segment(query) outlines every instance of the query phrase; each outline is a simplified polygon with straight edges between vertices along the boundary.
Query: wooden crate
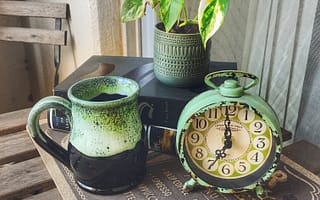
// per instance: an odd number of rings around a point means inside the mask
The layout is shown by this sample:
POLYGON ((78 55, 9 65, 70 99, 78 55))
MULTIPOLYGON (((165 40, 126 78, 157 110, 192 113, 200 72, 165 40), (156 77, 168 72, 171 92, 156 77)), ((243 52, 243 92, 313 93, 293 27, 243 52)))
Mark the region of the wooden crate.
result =
POLYGON ((0 183, 0 199, 44 199, 62 199, 56 187, 44 165, 33 143, 25 129, 27 116, 30 110, 28 108, 23 110, 17 111, 0 115, 0 183))

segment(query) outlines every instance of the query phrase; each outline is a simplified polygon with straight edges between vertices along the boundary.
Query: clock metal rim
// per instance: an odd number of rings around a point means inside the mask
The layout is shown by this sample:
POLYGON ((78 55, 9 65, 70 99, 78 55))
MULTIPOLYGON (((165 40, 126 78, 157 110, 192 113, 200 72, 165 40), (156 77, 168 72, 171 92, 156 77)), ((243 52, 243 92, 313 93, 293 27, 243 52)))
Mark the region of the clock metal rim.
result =
MULTIPOLYGON (((269 127, 271 132, 272 140, 272 148, 268 158, 265 163, 270 163, 264 165, 263 169, 261 168, 258 169, 260 176, 254 181, 250 183, 250 181, 245 184, 241 185, 241 187, 235 188, 233 186, 229 188, 225 187, 220 187, 219 184, 212 184, 210 180, 204 180, 197 176, 197 174, 193 172, 192 167, 190 167, 190 161, 187 161, 188 158, 184 155, 185 150, 184 139, 183 139, 186 135, 185 131, 186 124, 191 123, 186 120, 184 127, 180 130, 181 132, 177 138, 176 144, 177 146, 177 150, 180 160, 184 167, 186 171, 188 171, 195 180, 201 185, 209 187, 214 187, 220 192, 225 192, 227 193, 234 192, 234 189, 240 190, 244 190, 251 189, 255 188, 259 182, 268 180, 275 169, 280 159, 280 155, 282 147, 282 141, 281 132, 279 132, 279 124, 277 120, 275 121, 270 119, 270 110, 268 112, 267 116, 261 114, 258 109, 255 108, 254 105, 248 104, 237 99, 236 101, 220 101, 216 103, 213 103, 197 110, 198 111, 193 114, 198 113, 205 112, 204 110, 218 106, 226 106, 234 104, 234 103, 247 105, 249 108, 254 110, 266 123, 269 127), (264 171, 266 173, 261 173, 260 170, 264 171)), ((275 115, 271 107, 265 103, 269 109, 271 109, 271 114, 275 115)), ((238 180, 237 178, 232 180, 238 180)), ((225 178, 221 180, 226 180, 225 178)), ((191 117, 187 118, 190 119, 191 117)))
MULTIPOLYGON (((254 172, 246 176, 243 176, 239 178, 230 179, 228 178, 220 178, 208 175, 208 174, 204 172, 195 165, 189 157, 187 153, 185 156, 185 161, 188 165, 191 171, 189 172, 193 173, 196 178, 212 186, 223 189, 223 190, 230 189, 244 189, 244 188, 253 184, 255 185, 263 179, 267 174, 268 176, 268 171, 273 168, 274 162, 274 158, 276 155, 276 141, 273 139, 271 151, 268 158, 265 161, 264 165, 262 166, 254 172), (252 180, 247 178, 250 177, 256 177, 252 180), (221 185, 220 183, 221 181, 225 182, 221 185), (239 183, 240 182, 243 184, 236 184, 234 183, 239 183)), ((184 151, 186 151, 185 147, 184 145, 184 151)))

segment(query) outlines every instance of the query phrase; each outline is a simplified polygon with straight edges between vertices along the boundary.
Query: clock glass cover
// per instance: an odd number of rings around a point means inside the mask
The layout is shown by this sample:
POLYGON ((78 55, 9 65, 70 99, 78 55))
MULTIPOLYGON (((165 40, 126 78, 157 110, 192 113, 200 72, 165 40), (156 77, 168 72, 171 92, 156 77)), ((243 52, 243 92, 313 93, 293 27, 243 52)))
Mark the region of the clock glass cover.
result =
POLYGON ((272 130, 255 109, 251 108, 246 104, 234 103, 228 103, 210 107, 204 111, 193 116, 189 126, 186 131, 185 144, 186 157, 190 167, 195 173, 200 178, 205 181, 216 186, 226 188, 240 188, 253 183, 260 179, 271 166, 274 160, 275 148, 276 144, 273 138, 272 130))

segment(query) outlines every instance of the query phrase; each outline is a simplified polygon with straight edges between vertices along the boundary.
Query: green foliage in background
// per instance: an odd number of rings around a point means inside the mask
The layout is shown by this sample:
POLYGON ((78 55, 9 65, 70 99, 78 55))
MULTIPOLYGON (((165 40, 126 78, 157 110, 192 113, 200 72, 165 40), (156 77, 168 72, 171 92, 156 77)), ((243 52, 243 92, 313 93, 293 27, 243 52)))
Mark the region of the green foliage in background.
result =
POLYGON ((207 42, 216 32, 222 25, 229 6, 229 0, 199 0, 198 15, 191 20, 187 15, 187 13, 184 0, 125 0, 122 6, 121 11, 121 18, 122 22, 126 22, 138 19, 145 16, 146 7, 151 6, 154 10, 161 21, 164 24, 166 32, 170 32, 174 25, 176 24, 181 27, 190 24, 197 24, 201 35, 202 41, 205 47, 207 42))

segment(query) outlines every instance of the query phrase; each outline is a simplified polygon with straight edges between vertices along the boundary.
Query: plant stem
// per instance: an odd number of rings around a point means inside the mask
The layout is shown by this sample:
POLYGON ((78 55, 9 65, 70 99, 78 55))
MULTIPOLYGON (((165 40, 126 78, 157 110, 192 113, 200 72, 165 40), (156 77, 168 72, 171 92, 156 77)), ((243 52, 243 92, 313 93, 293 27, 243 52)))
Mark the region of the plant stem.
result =
MULTIPOLYGON (((183 10, 182 12, 184 16, 183 22, 179 24, 179 23, 178 21, 178 26, 181 27, 188 25, 198 24, 197 18, 199 17, 197 16, 195 16, 195 18, 191 20, 188 20, 186 7, 184 6, 183 5, 183 10)), ((179 21, 181 21, 181 15, 180 16, 179 21)))
POLYGON ((186 23, 187 19, 187 13, 185 5, 183 3, 183 8, 179 16, 179 18, 177 22, 177 25, 180 27, 185 26, 187 22, 186 23), (181 16, 183 13, 183 18, 185 19, 181 20, 181 16), (182 23, 179 22, 183 21, 182 22, 182 23))

